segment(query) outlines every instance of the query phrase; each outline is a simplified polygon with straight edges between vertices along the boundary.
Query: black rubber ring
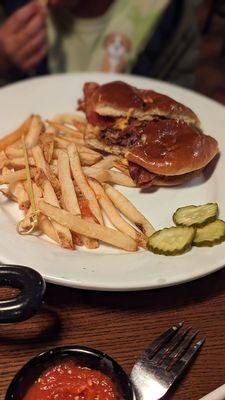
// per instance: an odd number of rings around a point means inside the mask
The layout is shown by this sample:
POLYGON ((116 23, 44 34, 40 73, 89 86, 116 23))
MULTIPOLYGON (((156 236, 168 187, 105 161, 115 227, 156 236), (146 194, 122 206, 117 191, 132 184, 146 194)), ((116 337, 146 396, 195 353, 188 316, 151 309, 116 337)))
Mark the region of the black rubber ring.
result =
POLYGON ((29 318, 37 312, 41 304, 46 287, 45 282, 41 275, 36 271, 28 267, 12 265, 0 265, 0 287, 12 287, 20 289, 20 294, 16 297, 11 299, 0 301, 0 323, 8 323, 24 321, 29 318))

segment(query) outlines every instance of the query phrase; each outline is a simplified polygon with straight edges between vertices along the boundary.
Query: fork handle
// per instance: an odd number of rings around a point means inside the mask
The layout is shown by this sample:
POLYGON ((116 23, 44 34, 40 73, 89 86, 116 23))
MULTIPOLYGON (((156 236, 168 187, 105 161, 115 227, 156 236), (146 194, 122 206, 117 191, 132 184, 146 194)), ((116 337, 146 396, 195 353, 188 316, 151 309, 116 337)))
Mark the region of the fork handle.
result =
POLYGON ((225 384, 223 384, 223 385, 219 387, 215 390, 205 396, 200 399, 201 400, 225 400, 225 384))

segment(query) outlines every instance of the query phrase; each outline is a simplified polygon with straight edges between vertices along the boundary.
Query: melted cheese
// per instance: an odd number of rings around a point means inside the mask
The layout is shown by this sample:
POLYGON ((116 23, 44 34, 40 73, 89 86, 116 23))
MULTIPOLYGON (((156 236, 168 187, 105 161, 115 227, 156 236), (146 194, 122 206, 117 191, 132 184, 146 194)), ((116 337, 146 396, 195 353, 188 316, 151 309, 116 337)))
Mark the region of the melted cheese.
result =
POLYGON ((124 129, 129 125, 129 121, 133 113, 134 109, 132 108, 130 109, 129 109, 126 117, 122 117, 117 119, 114 125, 114 128, 117 129, 123 130, 124 129))
POLYGON ((128 125, 129 121, 127 120, 127 116, 126 118, 122 117, 120 118, 118 118, 115 123, 114 126, 115 129, 119 129, 121 130, 125 129, 128 125))

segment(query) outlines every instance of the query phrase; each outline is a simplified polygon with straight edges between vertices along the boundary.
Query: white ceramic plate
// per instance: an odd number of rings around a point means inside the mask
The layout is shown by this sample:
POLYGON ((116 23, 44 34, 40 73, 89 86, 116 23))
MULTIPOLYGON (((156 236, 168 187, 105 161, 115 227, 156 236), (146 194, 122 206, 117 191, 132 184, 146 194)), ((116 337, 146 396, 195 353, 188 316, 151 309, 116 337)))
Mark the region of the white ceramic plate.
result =
MULTIPOLYGON (((140 251, 136 253, 128 253, 103 245, 97 250, 85 250, 71 251, 63 249, 43 238, 38 238, 31 236, 21 236, 16 233, 16 223, 21 216, 16 205, 6 200, 2 195, 0 201, 0 259, 4 262, 25 265, 35 268, 50 282, 78 288, 106 290, 141 290, 172 285, 195 279, 213 272, 223 267, 225 263, 225 243, 211 248, 194 248, 185 255, 173 257, 158 256, 146 251, 140 251)), ((171 96, 189 106, 199 115, 205 133, 209 133, 218 140, 221 152, 220 158, 212 175, 206 181, 202 175, 185 186, 173 188, 162 188, 142 194, 139 189, 124 188, 120 187, 121 191, 146 215, 157 229, 172 225, 172 215, 174 211, 178 207, 190 204, 199 204, 207 202, 218 202, 220 209, 220 216, 225 220, 225 186, 224 182, 225 172, 224 164, 225 152, 225 108, 217 103, 190 91, 162 82, 132 76, 108 75, 97 73, 60 75, 34 79, 12 85, 0 90, 0 136, 16 128, 30 113, 39 113, 45 118, 49 118, 58 113, 67 112, 74 112, 78 98, 82 95, 82 87, 85 81, 95 81, 102 83, 112 80, 120 79, 142 88, 151 88, 171 96)))

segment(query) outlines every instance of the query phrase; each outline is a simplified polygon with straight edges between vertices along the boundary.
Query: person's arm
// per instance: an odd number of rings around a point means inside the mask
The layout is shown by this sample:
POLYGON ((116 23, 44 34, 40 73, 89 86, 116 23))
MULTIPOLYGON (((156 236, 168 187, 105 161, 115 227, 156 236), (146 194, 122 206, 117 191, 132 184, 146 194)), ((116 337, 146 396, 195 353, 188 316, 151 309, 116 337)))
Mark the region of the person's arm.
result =
POLYGON ((32 2, 18 10, 4 22, 0 28, 0 77, 8 77, 11 71, 15 69, 19 70, 23 72, 35 67, 43 58, 47 54, 48 48, 46 22, 47 13, 44 7, 36 1, 32 1, 32 2))

